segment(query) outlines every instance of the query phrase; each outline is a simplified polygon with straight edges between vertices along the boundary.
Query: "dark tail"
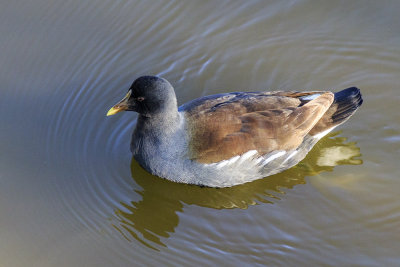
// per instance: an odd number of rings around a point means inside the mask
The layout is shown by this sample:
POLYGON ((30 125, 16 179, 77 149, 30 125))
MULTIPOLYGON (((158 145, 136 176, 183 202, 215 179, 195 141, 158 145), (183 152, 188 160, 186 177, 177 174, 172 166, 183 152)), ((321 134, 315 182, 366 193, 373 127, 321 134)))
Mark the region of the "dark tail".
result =
POLYGON ((341 124, 351 117, 360 106, 363 102, 363 100, 359 89, 355 87, 351 87, 343 90, 334 94, 334 101, 331 106, 328 110, 320 120, 313 128, 309 133, 311 135, 316 135, 341 124))
POLYGON ((332 121, 334 125, 340 124, 347 120, 350 116, 354 114, 356 110, 360 107, 363 101, 360 90, 356 87, 352 87, 343 90, 334 94, 334 101, 332 105, 332 109, 336 107, 336 110, 332 116, 332 121))

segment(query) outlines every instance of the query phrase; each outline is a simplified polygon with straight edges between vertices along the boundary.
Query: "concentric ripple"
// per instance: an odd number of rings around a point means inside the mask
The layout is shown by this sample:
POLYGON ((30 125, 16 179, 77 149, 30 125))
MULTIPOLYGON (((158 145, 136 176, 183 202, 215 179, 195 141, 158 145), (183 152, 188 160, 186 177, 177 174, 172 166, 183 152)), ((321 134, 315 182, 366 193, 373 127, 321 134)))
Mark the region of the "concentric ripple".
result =
MULTIPOLYGON (((353 143, 348 143, 341 137, 332 136, 321 141, 318 148, 314 149, 304 162, 284 173, 245 185, 224 189, 207 189, 171 183, 152 176, 143 171, 135 161, 131 161, 129 150, 130 136, 135 124, 135 114, 128 113, 109 118, 105 118, 106 111, 123 96, 130 83, 137 75, 130 77, 137 67, 135 63, 141 50, 154 43, 163 47, 163 51, 168 54, 158 63, 160 68, 156 74, 174 78, 174 70, 183 68, 182 74, 176 77, 177 93, 185 95, 186 91, 180 90, 181 86, 189 90, 201 90, 200 95, 217 92, 207 90, 222 90, 206 83, 214 82, 218 86, 217 77, 224 77, 233 71, 231 66, 223 64, 229 55, 235 57, 241 67, 251 69, 254 77, 261 75, 267 60, 256 59, 258 52, 266 49, 273 55, 283 55, 282 47, 289 46, 294 39, 302 38, 295 34, 271 36, 246 48, 240 43, 232 42, 228 50, 205 51, 197 56, 188 53, 196 41, 193 36, 181 37, 177 48, 173 45, 167 46, 170 36, 166 35, 178 21, 176 17, 183 7, 179 6, 166 7, 165 17, 156 23, 141 25, 140 20, 134 23, 137 28, 130 32, 126 27, 117 28, 108 38, 103 40, 96 33, 88 38, 100 40, 73 64, 77 68, 65 67, 70 72, 54 91, 53 101, 47 108, 53 111, 51 115, 51 127, 47 128, 46 146, 47 160, 59 168, 66 176, 55 183, 55 189, 67 211, 66 220, 74 225, 76 219, 95 235, 101 233, 113 236, 116 230, 128 241, 136 240, 147 246, 158 250, 165 245, 163 240, 170 236, 179 223, 178 212, 182 211, 183 204, 218 209, 246 208, 257 203, 273 203, 279 200, 288 189, 305 182, 305 177, 327 171, 340 164, 360 164, 358 147, 353 143), (348 151, 338 155, 334 163, 320 166, 316 164, 323 162, 324 151, 348 151), (202 84, 187 84, 193 77, 204 74, 213 70, 213 78, 202 84), (148 41, 135 46, 135 53, 127 61, 123 58, 129 54, 126 46, 135 42, 138 34, 148 41), (241 56, 229 51, 242 50, 241 56), (61 107, 57 107, 61 99, 63 99, 61 107), (246 61, 240 58, 246 55, 246 61), (118 36, 118 41, 111 39, 118 36), (167 27, 163 28, 163 22, 167 27)), ((319 72, 338 64, 331 60, 341 60, 348 52, 340 47, 348 46, 343 42, 326 43, 323 36, 317 34, 307 40, 297 49, 307 49, 309 45, 318 50, 328 50, 337 51, 335 56, 330 55, 330 60, 314 69, 319 72)), ((221 38, 225 35, 231 35, 232 28, 226 29, 216 17, 214 30, 204 33, 206 38, 221 38)), ((270 80, 261 88, 254 89, 265 90, 270 85, 278 83, 281 77, 275 75, 279 65, 271 73, 270 80)), ((256 19, 241 27, 245 30, 263 23, 274 16, 256 19)), ((353 59, 358 59, 357 54, 366 51, 360 44, 353 44, 353 59)), ((143 67, 157 59, 151 54, 142 59, 143 67)), ((239 82, 231 86, 228 81, 227 88, 249 89, 239 82)), ((279 84, 285 88, 291 84, 290 79, 279 84)), ((276 56, 270 56, 271 61, 277 60, 276 56)), ((311 58, 310 65, 315 61, 311 58)))
POLYGON ((398 173, 399 135, 398 117, 400 58, 397 2, 359 4, 355 2, 339 5, 335 2, 313 3, 306 1, 267 2, 197 1, 57 1, 5 1, 0 10, 0 93, 1 181, 2 241, 0 266, 61 266, 102 264, 107 266, 170 265, 297 265, 371 265, 384 266, 398 262, 396 229, 399 229, 398 173), (129 112, 106 118, 106 111, 123 96, 134 79, 142 75, 162 75, 174 84, 179 104, 203 95, 232 91, 279 90, 339 90, 353 85, 361 88, 365 103, 350 121, 340 127, 342 133, 333 133, 319 142, 304 161, 286 172, 233 188, 215 189, 173 183, 148 174, 132 158, 128 147, 137 115, 129 112))

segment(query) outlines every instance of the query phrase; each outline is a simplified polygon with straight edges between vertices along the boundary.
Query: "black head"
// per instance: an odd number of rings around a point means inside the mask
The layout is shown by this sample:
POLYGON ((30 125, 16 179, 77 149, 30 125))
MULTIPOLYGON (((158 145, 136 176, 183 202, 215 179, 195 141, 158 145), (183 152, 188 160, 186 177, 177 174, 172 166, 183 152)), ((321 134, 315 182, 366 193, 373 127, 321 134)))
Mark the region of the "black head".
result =
POLYGON ((177 109, 176 98, 173 87, 171 85, 167 80, 154 76, 143 76, 136 79, 130 87, 126 96, 121 101, 111 108, 107 115, 111 115, 124 110, 137 112, 142 115, 151 117, 152 115, 164 112, 168 112, 169 109, 177 109))

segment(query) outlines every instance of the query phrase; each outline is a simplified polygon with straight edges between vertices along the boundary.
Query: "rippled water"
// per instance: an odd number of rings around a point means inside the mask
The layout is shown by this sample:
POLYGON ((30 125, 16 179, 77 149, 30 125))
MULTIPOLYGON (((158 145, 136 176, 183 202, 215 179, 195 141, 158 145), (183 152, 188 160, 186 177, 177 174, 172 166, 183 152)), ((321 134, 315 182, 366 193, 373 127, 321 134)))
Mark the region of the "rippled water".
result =
POLYGON ((247 2, 121 1, 3 1, 0 11, 0 266, 137 266, 166 264, 175 265, 231 265, 310 266, 314 265, 398 266, 400 237, 400 172, 397 166, 400 152, 400 88, 400 1, 303 1, 247 2), (318 143, 304 161, 283 173, 232 188, 216 189, 177 184, 149 175, 132 158, 129 151, 130 136, 137 116, 129 112, 109 118, 104 117, 108 108, 123 96, 133 79, 143 74, 162 75, 175 86, 179 104, 207 94, 244 90, 337 90, 352 86, 361 88, 364 98, 364 105, 347 123, 318 143))

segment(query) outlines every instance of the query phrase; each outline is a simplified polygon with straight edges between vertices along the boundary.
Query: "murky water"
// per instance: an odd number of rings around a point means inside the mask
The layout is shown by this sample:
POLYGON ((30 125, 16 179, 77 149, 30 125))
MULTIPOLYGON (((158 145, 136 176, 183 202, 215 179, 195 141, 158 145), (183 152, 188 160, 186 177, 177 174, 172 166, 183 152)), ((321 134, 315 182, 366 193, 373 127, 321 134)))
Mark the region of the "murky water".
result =
POLYGON ((137 266, 165 264, 191 266, 205 265, 334 266, 400 266, 400 171, 398 167, 400 146, 400 1, 209 1, 40 1, 2 1, 0 13, 0 266, 137 266), (162 75, 175 86, 179 104, 206 94, 244 90, 337 90, 352 86, 361 88, 364 98, 364 105, 350 120, 336 131, 320 141, 304 161, 283 173, 250 183, 226 189, 213 189, 172 183, 150 175, 132 160, 129 150, 130 137, 137 116, 130 112, 106 119, 105 113, 126 91, 133 79, 143 74, 162 75))

